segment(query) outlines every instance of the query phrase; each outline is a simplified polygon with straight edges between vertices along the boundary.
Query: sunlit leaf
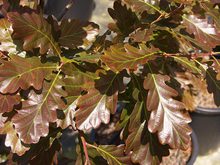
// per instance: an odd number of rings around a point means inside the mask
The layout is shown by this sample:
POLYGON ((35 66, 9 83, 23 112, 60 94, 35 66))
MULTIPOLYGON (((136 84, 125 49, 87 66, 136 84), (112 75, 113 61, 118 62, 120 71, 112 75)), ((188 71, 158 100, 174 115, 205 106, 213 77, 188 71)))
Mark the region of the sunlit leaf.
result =
POLYGON ((1 19, 0 22, 0 44, 1 42, 0 49, 1 51, 5 51, 9 53, 9 54, 13 54, 17 52, 16 50, 16 46, 13 42, 13 41, 11 37, 13 30, 12 31, 11 23, 6 19, 1 19))
POLYGON ((200 19, 195 16, 196 15, 192 15, 188 17, 186 16, 182 17, 184 18, 183 24, 187 27, 186 28, 189 33, 194 35, 197 42, 203 46, 202 49, 212 51, 212 48, 214 48, 218 45, 220 44, 220 33, 215 27, 215 25, 208 23, 208 20, 206 19, 200 19))
POLYGON ((154 136, 156 135, 150 133, 147 129, 146 120, 142 121, 146 109, 144 109, 144 103, 138 101, 135 106, 130 118, 129 127, 129 131, 130 133, 127 138, 125 142, 126 146, 126 153, 128 153, 131 151, 133 151, 131 155, 131 160, 135 163, 140 163, 141 165, 150 164, 157 164, 162 161, 162 156, 167 156, 169 153, 169 147, 166 145, 161 145, 158 140, 157 136, 154 136))
POLYGON ((49 49, 53 51, 55 55, 59 55, 61 51, 60 50, 58 45, 55 41, 52 35, 52 29, 50 24, 45 20, 41 14, 39 14, 32 12, 31 14, 27 13, 20 14, 16 12, 10 12, 12 13, 8 13, 8 18, 12 25, 14 33, 13 36, 16 39, 20 39, 24 41, 24 42, 23 46, 24 50, 31 50, 35 48, 40 48, 40 52, 41 54, 45 54, 49 49))
POLYGON ((143 64, 150 60, 153 60, 159 53, 159 51, 157 49, 153 48, 149 48, 145 45, 140 44, 139 48, 136 48, 128 44, 123 45, 121 44, 117 44, 119 45, 114 45, 110 47, 106 52, 105 50, 105 55, 101 57, 101 58, 105 64, 109 66, 113 71, 121 71, 121 70, 129 68, 130 69, 137 69, 137 66, 141 64, 143 64))
POLYGON ((14 153, 18 154, 20 156, 24 154, 28 149, 29 151, 29 148, 22 145, 21 140, 18 138, 17 133, 13 127, 13 124, 9 121, 6 123, 5 123, 3 128, 0 128, 0 134, 7 134, 6 137, 5 141, 5 145, 8 147, 11 147, 11 151, 14 153))
POLYGON ((187 125, 191 120, 188 114, 185 114, 179 110, 181 110, 185 108, 183 103, 174 99, 178 94, 175 90, 167 85, 166 82, 170 80, 169 76, 164 75, 156 74, 158 75, 152 74, 148 74, 148 75, 144 82, 144 89, 148 90, 147 103, 147 109, 152 112, 148 124, 149 131, 153 133, 158 132, 159 141, 163 144, 169 144, 173 148, 177 148, 186 149, 189 147, 191 128, 187 125))
POLYGON ((62 88, 62 82, 60 82, 59 77, 59 72, 51 81, 50 83, 46 82, 44 84, 43 89, 41 94, 34 93, 36 92, 32 90, 31 90, 28 96, 28 99, 22 102, 22 106, 21 110, 16 111, 19 112, 13 117, 12 121, 19 136, 22 141, 29 144, 32 143, 36 143, 39 141, 40 137, 46 137, 49 131, 49 123, 52 122, 56 122, 57 120, 57 115, 56 110, 58 109, 62 109, 66 106, 65 105, 61 97, 65 97, 66 93, 62 88))
POLYGON ((80 109, 76 111, 76 124, 79 129, 84 130, 89 130, 92 128, 97 128, 101 123, 102 122, 106 124, 109 123, 110 117, 110 113, 115 113, 118 97, 118 92, 124 90, 125 88, 123 84, 123 73, 116 74, 110 71, 106 75, 100 74, 100 79, 96 81, 95 85, 91 84, 87 94, 84 95, 79 98, 77 105, 80 109))
MULTIPOLYGON (((124 145, 114 146, 116 145, 100 145, 98 146, 93 146, 104 159, 106 159, 109 165, 127 165, 131 164, 130 160, 130 156, 129 155, 125 155, 124 150, 124 145)), ((90 147, 92 146, 90 145, 89 145, 90 147)))
POLYGON ((0 67, 0 92, 5 93, 14 93, 20 88, 25 90, 29 88, 32 85, 35 89, 40 90, 42 86, 44 78, 48 75, 52 73, 52 71, 57 67, 53 64, 49 63, 45 63, 45 64, 41 63, 39 58, 34 57, 30 58, 24 58, 14 55, 16 56, 12 56, 10 61, 1 60, 2 65, 0 67))

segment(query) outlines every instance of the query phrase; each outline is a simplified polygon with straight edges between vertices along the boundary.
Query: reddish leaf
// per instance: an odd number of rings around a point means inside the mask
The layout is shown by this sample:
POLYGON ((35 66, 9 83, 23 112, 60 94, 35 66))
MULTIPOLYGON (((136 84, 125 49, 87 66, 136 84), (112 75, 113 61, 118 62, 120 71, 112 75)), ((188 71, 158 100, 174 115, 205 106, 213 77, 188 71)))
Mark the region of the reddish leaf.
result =
POLYGON ((68 94, 68 96, 64 98, 67 100, 67 104, 68 104, 67 108, 63 111, 65 115, 65 118, 61 120, 61 119, 57 121, 58 126, 59 126, 64 129, 68 127, 69 126, 71 126, 75 128, 75 124, 74 119, 75 115, 75 111, 77 107, 77 103, 80 96, 81 96, 81 92, 85 89, 86 89, 86 83, 87 83, 94 80, 92 79, 97 77, 91 73, 92 74, 86 73, 84 73, 78 68, 74 65, 70 63, 69 64, 65 64, 62 68, 62 70, 66 75, 66 76, 63 81, 63 86, 68 94))
POLYGON ((101 58, 103 62, 107 65, 114 71, 120 71, 124 69, 137 69, 137 66, 141 64, 145 64, 147 61, 152 60, 154 59, 159 52, 157 49, 145 47, 147 46, 142 44, 139 45, 140 49, 134 47, 128 44, 125 44, 124 46, 120 44, 116 45, 111 46, 109 50, 105 51, 105 55, 101 58))
POLYGON ((88 130, 92 128, 97 128, 101 123, 102 122, 106 124, 109 123, 110 117, 110 113, 115 113, 117 102, 118 96, 118 92, 124 91, 125 87, 123 83, 123 77, 127 74, 124 72, 117 74, 116 74, 111 71, 109 71, 105 74, 100 74, 100 78, 95 82, 95 86, 94 87, 92 83, 88 83, 90 84, 90 88, 88 89, 88 93, 80 97, 78 101, 77 105, 79 109, 76 113, 76 124, 79 129, 84 130, 88 130))
POLYGON ((144 82, 144 89, 148 90, 147 103, 147 109, 152 112, 148 124, 149 131, 153 133, 158 132, 159 141, 163 144, 169 144, 173 148, 180 148, 185 150, 189 147, 191 128, 187 125, 191 120, 188 114, 185 114, 180 111, 185 108, 183 103, 176 100, 172 97, 176 97, 179 93, 164 83, 170 80, 169 76, 150 74, 149 73, 144 82))
POLYGON ((3 128, 0 128, 0 134, 7 134, 6 137, 5 141, 5 145, 8 147, 11 147, 11 151, 14 153, 18 154, 20 156, 24 154, 28 149, 29 151, 29 148, 22 145, 21 141, 20 140, 17 135, 17 132, 14 130, 13 125, 11 122, 6 122, 8 123, 5 123, 3 128))
POLYGON ((16 12, 10 12, 12 13, 8 13, 8 18, 12 25, 14 32, 14 38, 23 40, 24 42, 23 46, 24 50, 31 50, 34 48, 40 48, 40 52, 41 54, 45 54, 49 49, 54 51, 53 52, 57 55, 59 55, 61 51, 60 50, 58 45, 55 41, 52 35, 51 25, 45 20, 41 14, 39 14, 32 12, 31 14, 27 13, 20 14, 16 12))
POLYGON ((78 20, 63 20, 60 26, 61 32, 61 36, 59 39, 60 46, 61 45, 70 48, 75 48, 78 46, 84 45, 82 44, 85 42, 89 42, 89 40, 94 39, 97 34, 98 34, 99 28, 97 24, 86 22, 81 22, 78 20))
POLYGON ((206 19, 200 19, 195 16, 196 15, 192 15, 188 17, 183 17, 184 19, 183 24, 186 26, 187 30, 189 33, 194 35, 195 37, 196 43, 195 43, 196 45, 198 41, 198 45, 203 49, 210 51, 218 45, 220 44, 220 34, 219 30, 216 29, 215 25, 208 23, 208 20, 206 19), (202 44, 202 48, 201 46, 202 44))
POLYGON ((145 106, 143 102, 138 101, 135 106, 133 111, 130 117, 129 128, 129 132, 130 132, 127 138, 125 143, 126 145, 126 153, 128 153, 132 150, 131 158, 134 163, 138 163, 142 165, 149 164, 160 164, 158 163, 162 161, 162 156, 167 156, 169 153, 169 148, 167 145, 163 145, 159 143, 158 139, 155 135, 150 133, 147 129, 146 121, 142 122, 144 114, 145 109, 144 106, 145 106))
POLYGON ((1 41, 0 49, 1 51, 5 51, 9 53, 10 54, 14 54, 18 51, 16 51, 16 46, 13 42, 13 41, 11 37, 13 30, 12 31, 11 23, 6 19, 1 19, 0 22, 0 43, 1 41))
POLYGON ((102 122, 106 124, 109 123, 110 119, 110 112, 114 113, 116 109, 117 99, 117 93, 111 96, 103 95, 97 90, 92 88, 92 89, 89 90, 87 94, 79 98, 77 105, 79 108, 75 115, 76 121, 76 126, 81 130, 89 130, 93 128, 97 128, 101 123, 102 122))
POLYGON ((0 94, 0 113, 3 113, 12 111, 14 106, 15 105, 19 104, 21 100, 20 101, 20 96, 18 95, 4 95, 0 94))
POLYGON ((59 73, 52 79, 51 83, 45 82, 44 85, 43 90, 41 94, 36 94, 33 90, 29 93, 28 98, 28 100, 25 100, 22 104, 22 109, 17 111, 18 112, 12 119, 12 121, 15 126, 16 131, 17 131, 20 138, 24 143, 37 143, 42 136, 44 137, 48 135, 49 129, 49 122, 56 122, 57 120, 57 115, 56 110, 58 109, 62 109, 66 106, 61 98, 61 97, 66 95, 66 92, 62 90, 62 84, 59 79, 59 73))
POLYGON ((47 63, 43 64, 41 63, 39 58, 34 57, 30 58, 23 58, 15 55, 11 57, 11 61, 7 61, 3 60, 0 61, 2 64, 0 67, 0 92, 5 93, 14 93, 20 88, 25 90, 32 86, 37 90, 41 89, 43 82, 43 81, 46 76, 46 75, 51 74, 52 70, 56 68, 57 67, 53 64, 47 63))

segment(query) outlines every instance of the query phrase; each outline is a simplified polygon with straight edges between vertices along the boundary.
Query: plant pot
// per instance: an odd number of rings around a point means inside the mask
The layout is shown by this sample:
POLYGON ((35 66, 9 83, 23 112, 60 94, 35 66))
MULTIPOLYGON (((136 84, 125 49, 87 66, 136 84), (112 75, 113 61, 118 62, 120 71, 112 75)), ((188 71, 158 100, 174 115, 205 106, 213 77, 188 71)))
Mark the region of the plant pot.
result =
POLYGON ((203 156, 211 152, 213 152, 220 147, 220 109, 203 108, 199 107, 198 107, 195 112, 191 114, 192 120, 191 126, 195 133, 198 139, 199 149, 199 155, 202 156, 203 156))
POLYGON ((52 0, 48 0, 45 6, 45 14, 50 15, 54 15, 58 20, 62 17, 66 19, 78 19, 84 21, 88 21, 90 18, 95 7, 95 4, 93 0, 73 0, 73 4, 71 8, 68 9, 68 11, 64 11, 66 6, 71 0, 52 0))
POLYGON ((196 135, 194 131, 193 131, 191 135, 192 143, 192 152, 190 157, 188 161, 187 160, 187 165, 193 165, 196 160, 197 156, 198 156, 199 148, 198 140, 196 135))

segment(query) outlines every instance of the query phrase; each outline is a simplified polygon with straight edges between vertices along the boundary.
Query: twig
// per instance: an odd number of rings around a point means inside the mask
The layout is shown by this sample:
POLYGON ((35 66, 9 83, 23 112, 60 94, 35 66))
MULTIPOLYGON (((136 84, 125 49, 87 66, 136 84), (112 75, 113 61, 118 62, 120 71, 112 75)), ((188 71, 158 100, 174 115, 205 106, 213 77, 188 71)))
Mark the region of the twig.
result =
POLYGON ((91 165, 89 158, 87 147, 87 144, 85 138, 83 136, 83 132, 79 131, 80 136, 82 143, 84 152, 86 159, 86 160, 84 165, 91 165))

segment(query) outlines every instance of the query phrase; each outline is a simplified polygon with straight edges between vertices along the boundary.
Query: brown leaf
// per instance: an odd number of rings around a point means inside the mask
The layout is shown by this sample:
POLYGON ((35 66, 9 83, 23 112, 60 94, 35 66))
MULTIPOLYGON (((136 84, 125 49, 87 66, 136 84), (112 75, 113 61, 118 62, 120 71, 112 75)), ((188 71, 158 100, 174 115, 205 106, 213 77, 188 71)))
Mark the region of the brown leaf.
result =
POLYGON ((139 45, 139 48, 136 48, 128 44, 123 45, 121 44, 117 44, 119 45, 114 45, 110 47, 106 52, 105 50, 105 55, 101 57, 102 61, 114 71, 121 71, 124 69, 133 69, 133 70, 137 69, 137 66, 143 64, 145 64, 147 61, 152 60, 156 57, 159 52, 157 49, 153 48, 148 48, 146 45, 142 44, 139 45))
POLYGON ((11 147, 11 151, 14 153, 18 154, 20 156, 24 154, 27 150, 28 150, 30 149, 22 145, 21 140, 18 138, 17 133, 13 127, 13 124, 10 122, 6 122, 8 123, 5 123, 3 128, 0 128, 0 134, 6 134, 5 144, 7 147, 11 147))
POLYGON ((174 99, 178 94, 174 89, 165 84, 171 79, 167 76, 156 74, 158 75, 152 74, 148 74, 148 75, 144 82, 144 88, 148 90, 147 103, 147 108, 151 113, 148 125, 149 130, 153 133, 158 132, 159 141, 163 144, 169 144, 173 148, 180 148, 184 150, 188 148, 190 143, 190 139, 191 129, 188 124, 191 120, 188 114, 185 114, 179 110, 181 110, 185 108, 183 103, 174 99))
POLYGON ((55 53, 54 54, 58 55, 62 52, 61 51, 58 45, 55 41, 52 35, 51 25, 44 19, 42 14, 38 14, 33 12, 30 14, 26 12, 27 13, 20 14, 17 12, 10 12, 12 13, 8 13, 8 18, 12 25, 14 32, 13 37, 16 39, 22 39, 24 42, 23 46, 24 50, 28 51, 33 49, 36 48, 40 48, 40 53, 43 54, 47 53, 49 49, 53 51, 55 53))
POLYGON ((0 61, 2 64, 0 67, 0 92, 3 93, 15 93, 20 88, 25 90, 32 86, 39 91, 42 87, 43 81, 46 76, 52 73, 52 70, 56 69, 56 65, 49 63, 44 63, 46 64, 41 63, 40 59, 36 57, 28 58, 23 58, 15 55, 11 57, 11 61, 7 61, 3 60, 0 61))
POLYGON ((99 29, 98 25, 97 25, 93 23, 86 22, 82 22, 78 20, 63 20, 61 23, 60 27, 61 31, 61 35, 59 39, 59 42, 62 46, 70 48, 75 48, 78 46, 79 46, 83 45, 84 41, 87 42, 89 42, 89 38, 91 39, 95 37, 98 33, 99 29))
POLYGON ((36 143, 39 141, 40 137, 44 137, 48 135, 49 129, 49 122, 56 122, 57 120, 57 115, 56 110, 65 108, 65 104, 61 98, 62 96, 66 96, 66 92, 62 90, 62 84, 58 78, 59 74, 59 72, 52 80, 50 83, 46 82, 45 81, 44 86, 41 94, 36 94, 33 90, 29 93, 28 98, 28 99, 23 102, 21 110, 16 111, 18 112, 12 119, 12 121, 18 134, 20 138, 23 142, 28 144, 32 143, 36 143))
POLYGON ((216 29, 215 25, 208 23, 208 19, 200 19, 195 16, 196 15, 191 15, 187 17, 184 16, 183 19, 184 20, 183 23, 186 27, 186 29, 189 33, 194 35, 196 40, 195 44, 197 44, 198 41, 198 45, 203 49, 210 51, 218 45, 220 44, 220 33, 218 29, 216 29), (201 46, 202 44, 202 48, 201 46))
POLYGON ((15 105, 19 104, 21 100, 19 95, 4 95, 0 94, 0 113, 3 113, 12 111, 14 106, 15 105))

